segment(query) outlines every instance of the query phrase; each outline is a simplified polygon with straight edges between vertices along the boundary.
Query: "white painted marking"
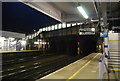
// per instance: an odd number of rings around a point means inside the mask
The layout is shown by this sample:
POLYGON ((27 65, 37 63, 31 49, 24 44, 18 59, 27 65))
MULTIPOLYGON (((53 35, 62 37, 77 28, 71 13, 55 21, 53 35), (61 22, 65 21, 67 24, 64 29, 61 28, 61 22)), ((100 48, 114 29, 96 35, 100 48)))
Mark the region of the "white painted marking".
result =
POLYGON ((11 73, 7 75, 12 75, 16 73, 11 73))
POLYGON ((93 72, 97 72, 95 71, 90 71, 93 72))
POLYGON ((32 58, 36 58, 38 57, 34 57, 32 58))
POLYGON ((23 59, 18 59, 21 60, 25 60, 23 59))
POLYGON ((39 63, 34 63, 34 65, 37 65, 39 63))
POLYGON ((20 66, 20 68, 24 68, 26 66, 20 66))
POLYGON ((1 74, 3 71, 0 71, 1 74))
POLYGON ((9 75, 2 75, 4 76, 0 76, 1 77, 5 77, 9 75))
POLYGON ((16 68, 11 68, 13 69, 8 69, 8 71, 14 70, 16 68))
POLYGON ((35 68, 39 68, 39 66, 35 66, 37 67, 33 67, 35 68))
POLYGON ((27 70, 22 70, 19 72, 25 72, 27 70))
POLYGON ((1 79, 3 76, 0 76, 1 79))

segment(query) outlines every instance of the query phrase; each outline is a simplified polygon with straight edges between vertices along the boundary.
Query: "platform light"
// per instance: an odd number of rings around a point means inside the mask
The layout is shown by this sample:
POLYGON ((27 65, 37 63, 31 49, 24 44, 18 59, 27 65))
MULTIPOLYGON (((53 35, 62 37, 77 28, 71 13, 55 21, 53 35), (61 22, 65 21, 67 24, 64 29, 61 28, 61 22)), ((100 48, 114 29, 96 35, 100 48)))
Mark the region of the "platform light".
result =
POLYGON ((95 31, 95 28, 91 28, 92 31, 95 31))
POLYGON ((82 7, 83 6, 78 6, 77 8, 81 14, 82 14, 85 19, 88 19, 88 16, 85 11, 82 7))

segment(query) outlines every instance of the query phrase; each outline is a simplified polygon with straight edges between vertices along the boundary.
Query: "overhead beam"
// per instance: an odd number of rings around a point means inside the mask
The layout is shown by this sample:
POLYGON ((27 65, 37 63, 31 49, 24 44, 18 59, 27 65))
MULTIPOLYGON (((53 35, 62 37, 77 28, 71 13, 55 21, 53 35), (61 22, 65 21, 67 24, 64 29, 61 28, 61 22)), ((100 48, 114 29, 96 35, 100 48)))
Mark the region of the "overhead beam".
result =
POLYGON ((30 2, 31 1, 27 2, 23 2, 22 0, 18 0, 21 2, 39 11, 46 15, 47 15, 55 19, 56 20, 61 22, 62 21, 61 18, 61 11, 60 11, 51 5, 47 2, 34 2, 34 0, 30 2))
MULTIPOLYGON (((83 20, 81 19, 80 19, 79 15, 72 15, 68 14, 70 15, 66 14, 62 14, 62 21, 65 22, 75 22, 83 20)), ((84 19, 84 18, 83 17, 83 19, 84 19)))
POLYGON ((101 6, 102 10, 101 8, 102 13, 103 23, 104 27, 108 26, 107 25, 107 3, 105 2, 100 4, 102 5, 101 6))

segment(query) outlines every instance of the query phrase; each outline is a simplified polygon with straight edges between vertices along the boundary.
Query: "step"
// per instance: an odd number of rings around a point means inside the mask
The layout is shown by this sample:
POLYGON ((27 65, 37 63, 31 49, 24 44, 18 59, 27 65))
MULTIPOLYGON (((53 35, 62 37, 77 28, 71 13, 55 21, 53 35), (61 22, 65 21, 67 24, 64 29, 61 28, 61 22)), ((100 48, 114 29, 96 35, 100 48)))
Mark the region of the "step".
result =
POLYGON ((120 58, 120 56, 118 55, 110 55, 110 57, 116 57, 120 58))
POLYGON ((110 71, 120 72, 120 68, 115 68, 111 69, 113 68, 108 68, 109 72, 110 71))
POLYGON ((120 68, 120 66, 116 65, 108 65, 108 68, 120 68))
POLYGON ((120 64, 120 60, 119 59, 115 59, 115 60, 110 59, 110 60, 107 61, 110 62, 119 62, 120 64))
POLYGON ((108 62, 108 64, 118 64, 119 66, 120 62, 115 62, 111 61, 113 62, 108 62))
POLYGON ((114 54, 110 54, 110 56, 119 56, 120 58, 120 54, 116 54, 118 53, 114 54))
POLYGON ((110 56, 110 58, 119 58, 120 60, 120 57, 116 56, 110 56))
POLYGON ((120 66, 111 65, 107 67, 110 69, 120 69, 120 66))
POLYGON ((120 52, 118 51, 109 51, 110 54, 120 54, 120 52))

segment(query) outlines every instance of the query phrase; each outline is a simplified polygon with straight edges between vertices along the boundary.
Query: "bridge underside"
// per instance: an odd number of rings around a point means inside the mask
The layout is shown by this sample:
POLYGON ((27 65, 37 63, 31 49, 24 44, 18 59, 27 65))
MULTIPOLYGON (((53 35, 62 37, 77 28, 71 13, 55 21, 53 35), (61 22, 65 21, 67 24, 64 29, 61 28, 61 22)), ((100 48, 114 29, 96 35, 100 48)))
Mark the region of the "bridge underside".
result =
POLYGON ((67 36, 55 37, 47 39, 45 40, 49 41, 50 45, 50 51, 53 52, 61 53, 75 55, 79 54, 83 56, 85 56, 93 52, 96 52, 97 38, 96 36, 88 35, 84 36, 74 35, 70 35, 72 36, 67 36))

